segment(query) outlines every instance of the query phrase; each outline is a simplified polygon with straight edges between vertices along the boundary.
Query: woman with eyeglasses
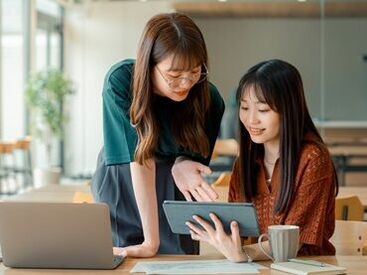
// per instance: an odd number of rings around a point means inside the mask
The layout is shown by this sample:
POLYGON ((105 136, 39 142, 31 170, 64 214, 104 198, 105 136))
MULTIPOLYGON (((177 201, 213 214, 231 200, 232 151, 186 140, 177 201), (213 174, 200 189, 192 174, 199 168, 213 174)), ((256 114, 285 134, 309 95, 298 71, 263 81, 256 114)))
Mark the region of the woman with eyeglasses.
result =
POLYGON ((156 254, 198 254, 198 244, 188 236, 183 236, 172 233, 162 209, 163 200, 183 200, 212 201, 218 196, 201 175, 211 173, 208 166, 220 125, 224 109, 224 102, 215 86, 208 82, 208 63, 207 50, 201 31, 189 17, 176 13, 155 15, 146 25, 139 46, 136 60, 128 59, 115 64, 106 75, 103 90, 103 117, 104 147, 99 154, 96 171, 92 180, 92 190, 95 200, 109 204, 113 236, 114 252, 125 256, 142 257, 150 257, 156 254))

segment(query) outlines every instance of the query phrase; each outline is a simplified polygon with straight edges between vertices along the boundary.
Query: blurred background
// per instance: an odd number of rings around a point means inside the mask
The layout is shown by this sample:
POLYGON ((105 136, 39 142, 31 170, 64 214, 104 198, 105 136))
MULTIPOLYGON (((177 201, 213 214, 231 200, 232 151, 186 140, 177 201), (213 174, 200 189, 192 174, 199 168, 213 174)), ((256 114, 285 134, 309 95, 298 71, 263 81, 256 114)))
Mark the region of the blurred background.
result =
MULTIPOLYGON (((234 138, 233 94, 240 78, 249 67, 265 59, 278 58, 288 61, 298 68, 303 78, 308 105, 314 120, 328 144, 337 168, 342 185, 367 185, 367 0, 302 0, 185 1, 125 0, 0 0, 0 21, 1 37, 0 60, 0 171, 1 192, 7 194, 15 193, 27 187, 43 184, 34 178, 44 169, 62 173, 62 181, 88 181, 94 172, 97 155, 103 143, 102 132, 102 102, 101 91, 105 74, 111 65, 124 58, 135 58, 138 42, 144 26, 148 19, 157 13, 177 11, 190 15, 201 29, 206 40, 209 53, 210 81, 216 84, 226 101, 226 113, 222 123, 221 140, 234 138)), ((212 164, 214 171, 230 170, 233 156, 219 156, 212 164)))

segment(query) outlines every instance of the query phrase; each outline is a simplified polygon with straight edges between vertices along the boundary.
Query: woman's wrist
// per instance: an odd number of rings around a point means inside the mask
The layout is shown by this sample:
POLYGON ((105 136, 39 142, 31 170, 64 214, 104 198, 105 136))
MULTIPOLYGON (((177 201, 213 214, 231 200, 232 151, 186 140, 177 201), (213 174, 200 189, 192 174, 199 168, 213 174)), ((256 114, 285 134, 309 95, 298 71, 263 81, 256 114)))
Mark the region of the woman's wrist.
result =
POLYGON ((189 160, 191 159, 185 156, 180 156, 176 158, 175 163, 176 164, 181 162, 185 160, 189 160))
POLYGON ((155 253, 158 251, 160 243, 159 245, 159 241, 144 241, 143 243, 143 247, 144 246, 151 250, 151 251, 155 251, 155 253))
POLYGON ((248 257, 247 255, 243 250, 242 248, 241 250, 237 252, 238 253, 234 255, 232 254, 233 255, 228 255, 226 256, 228 260, 231 260, 229 261, 239 263, 248 262, 248 257))

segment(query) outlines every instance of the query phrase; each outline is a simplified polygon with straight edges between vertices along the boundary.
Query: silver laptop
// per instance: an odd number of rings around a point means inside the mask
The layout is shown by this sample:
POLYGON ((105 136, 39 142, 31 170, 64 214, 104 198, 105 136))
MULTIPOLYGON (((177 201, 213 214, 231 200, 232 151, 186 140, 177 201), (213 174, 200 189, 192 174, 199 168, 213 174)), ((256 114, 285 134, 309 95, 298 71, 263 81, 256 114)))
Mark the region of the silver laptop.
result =
POLYGON ((4 265, 9 267, 30 268, 59 268, 82 269, 112 269, 118 266, 122 261, 123 257, 113 255, 111 227, 108 205, 97 203, 92 204, 29 202, 0 202, 0 242, 4 265))

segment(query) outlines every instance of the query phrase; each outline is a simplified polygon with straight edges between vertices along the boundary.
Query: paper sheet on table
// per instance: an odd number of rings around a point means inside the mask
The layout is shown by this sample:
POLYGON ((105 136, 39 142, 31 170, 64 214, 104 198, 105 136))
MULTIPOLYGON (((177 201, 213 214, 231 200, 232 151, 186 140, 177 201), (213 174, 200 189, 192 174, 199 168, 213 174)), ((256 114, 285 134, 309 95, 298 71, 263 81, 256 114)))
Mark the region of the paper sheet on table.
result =
POLYGON ((256 263, 233 263, 227 260, 193 260, 189 261, 152 261, 138 262, 132 269, 129 273, 140 272, 144 272, 147 274, 224 274, 228 273, 235 274, 240 274, 259 273, 258 269, 267 269, 267 267, 260 265, 256 263))

